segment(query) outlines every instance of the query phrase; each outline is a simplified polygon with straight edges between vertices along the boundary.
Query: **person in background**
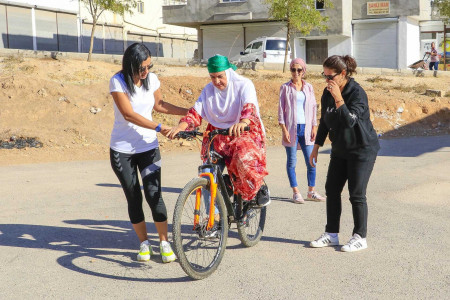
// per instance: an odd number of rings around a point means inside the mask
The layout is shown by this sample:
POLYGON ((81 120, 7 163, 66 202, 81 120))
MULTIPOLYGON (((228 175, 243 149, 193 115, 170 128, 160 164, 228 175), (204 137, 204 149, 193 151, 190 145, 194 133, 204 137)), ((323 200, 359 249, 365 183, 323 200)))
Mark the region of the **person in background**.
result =
POLYGON ((433 74, 436 78, 439 62, 439 56, 437 51, 435 47, 435 42, 432 42, 431 45, 431 49, 429 52, 425 52, 430 55, 429 70, 435 70, 433 74))
POLYGON ((331 155, 325 188, 327 197, 326 206, 327 222, 324 233, 317 239, 311 242, 310 246, 316 248, 339 245, 338 237, 342 207, 341 200, 341 193, 347 181, 353 215, 354 226, 352 236, 347 244, 341 247, 341 251, 350 252, 362 250, 367 248, 366 236, 367 232, 368 211, 366 193, 368 182, 373 169, 378 151, 380 147, 377 135, 370 120, 370 113, 367 96, 363 88, 350 76, 356 72, 357 62, 351 57, 334 55, 327 58, 323 64, 323 74, 328 86, 324 89, 321 101, 321 117, 314 148, 310 157, 311 166, 317 163, 319 147, 323 146, 325 140, 328 135, 331 142, 331 155))
POLYGON ((110 92, 114 101, 114 113, 115 119, 111 135, 110 146, 110 163, 121 184, 127 200, 129 218, 140 241, 140 250, 137 256, 138 261, 148 261, 153 253, 148 237, 142 204, 143 200, 140 183, 138 177, 138 168, 140 173, 144 192, 146 200, 150 207, 155 225, 160 241, 160 252, 163 262, 170 262, 175 260, 176 258, 167 239, 168 228, 166 207, 161 194, 161 159, 157 137, 157 133, 167 135, 172 128, 152 120, 152 111, 168 114, 183 115, 187 114, 187 109, 164 102, 160 88, 160 82, 155 74, 150 72, 153 65, 150 51, 143 43, 134 43, 127 48, 123 56, 122 69, 110 79, 110 92))
POLYGON ((315 191, 316 168, 310 165, 309 158, 312 151, 317 132, 317 105, 312 85, 303 79, 306 73, 306 63, 300 58, 293 59, 290 64, 291 80, 281 86, 278 109, 278 120, 282 133, 282 145, 285 146, 287 157, 287 162, 286 166, 288 178, 293 192, 292 202, 297 203, 304 203, 304 200, 299 190, 296 177, 297 149, 301 148, 307 168, 307 179, 308 185, 307 200, 316 201, 325 201, 325 198, 315 191))

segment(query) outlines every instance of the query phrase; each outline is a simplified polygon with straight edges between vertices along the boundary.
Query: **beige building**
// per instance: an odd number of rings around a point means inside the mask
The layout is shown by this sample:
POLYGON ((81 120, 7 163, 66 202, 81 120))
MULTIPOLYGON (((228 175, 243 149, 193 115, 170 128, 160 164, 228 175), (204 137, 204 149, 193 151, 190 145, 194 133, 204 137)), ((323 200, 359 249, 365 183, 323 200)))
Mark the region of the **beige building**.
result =
MULTIPOLYGON (((423 54, 421 28, 421 22, 432 20, 432 6, 430 0, 392 0, 388 1, 346 0, 332 0, 334 7, 325 9, 321 3, 316 1, 316 8, 324 15, 329 17, 328 28, 325 32, 312 31, 307 37, 295 33, 290 42, 292 49, 292 56, 305 58, 308 64, 321 64, 326 57, 335 54, 341 55, 350 54, 356 58, 359 66, 401 69, 422 58, 423 54)), ((259 36, 269 36, 286 37, 286 31, 284 23, 269 21, 268 7, 259 0, 179 0, 163 7, 163 15, 164 23, 194 28, 198 29, 199 55, 203 58, 207 58, 217 53, 231 57, 238 55, 250 41, 259 36)))
MULTIPOLYGON (((75 52, 88 52, 89 48, 92 25, 92 17, 83 2, 72 0, 20 0, 6 1, 0 0, 0 32, 2 36, 0 48, 7 48, 37 50, 75 52)), ((134 42, 143 42, 149 47, 153 56, 186 59, 191 59, 197 46, 197 29, 164 24, 162 18, 162 7, 166 1, 160 0, 144 0, 138 2, 137 8, 133 10, 133 14, 127 14, 123 17, 106 11, 100 16, 95 33, 93 53, 122 54, 128 45, 134 42)))

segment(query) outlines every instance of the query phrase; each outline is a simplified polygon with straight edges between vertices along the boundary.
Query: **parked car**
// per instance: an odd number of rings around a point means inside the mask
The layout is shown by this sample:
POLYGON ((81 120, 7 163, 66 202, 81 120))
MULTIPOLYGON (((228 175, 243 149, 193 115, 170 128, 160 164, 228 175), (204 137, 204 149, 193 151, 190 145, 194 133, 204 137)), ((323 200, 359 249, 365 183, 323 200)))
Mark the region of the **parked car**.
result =
MULTIPOLYGON (((256 62, 279 63, 284 63, 284 59, 286 46, 286 38, 276 37, 267 37, 263 36, 256 39, 250 42, 247 46, 244 51, 239 53, 241 54, 233 59, 240 62, 256 62)), ((288 63, 290 61, 291 50, 289 46, 288 51, 288 63)))

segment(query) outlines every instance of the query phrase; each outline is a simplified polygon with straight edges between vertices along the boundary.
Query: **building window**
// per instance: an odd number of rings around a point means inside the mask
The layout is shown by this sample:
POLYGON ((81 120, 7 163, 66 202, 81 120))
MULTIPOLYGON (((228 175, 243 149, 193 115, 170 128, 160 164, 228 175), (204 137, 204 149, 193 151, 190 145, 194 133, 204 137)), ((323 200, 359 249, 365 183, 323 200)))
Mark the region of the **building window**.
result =
POLYGON ((315 2, 315 6, 317 10, 323 10, 324 8, 324 2, 319 0, 316 0, 315 2))
POLYGON ((137 4, 137 11, 140 13, 144 13, 144 2, 142 1, 138 1, 137 4))

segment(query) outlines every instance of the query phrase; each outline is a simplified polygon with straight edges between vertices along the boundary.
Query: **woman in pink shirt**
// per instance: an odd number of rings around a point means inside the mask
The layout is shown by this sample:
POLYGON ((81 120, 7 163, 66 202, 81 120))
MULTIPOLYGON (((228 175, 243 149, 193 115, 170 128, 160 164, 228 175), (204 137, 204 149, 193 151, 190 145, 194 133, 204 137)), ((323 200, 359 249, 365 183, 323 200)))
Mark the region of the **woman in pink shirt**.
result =
POLYGON ((308 189, 307 200, 316 201, 325 201, 326 199, 314 190, 315 185, 316 169, 309 164, 309 157, 314 146, 317 130, 317 120, 316 116, 317 108, 315 97, 312 85, 302 79, 306 73, 306 64, 301 58, 296 58, 290 63, 291 80, 281 86, 278 110, 278 121, 282 131, 282 144, 286 147, 287 161, 286 167, 290 185, 293 191, 293 197, 292 201, 295 203, 304 203, 304 200, 299 190, 296 178, 296 174, 295 170, 297 159, 296 151, 300 148, 302 150, 307 170, 308 189))

